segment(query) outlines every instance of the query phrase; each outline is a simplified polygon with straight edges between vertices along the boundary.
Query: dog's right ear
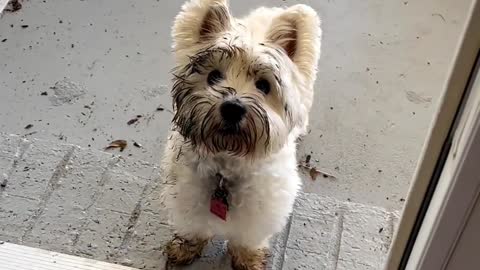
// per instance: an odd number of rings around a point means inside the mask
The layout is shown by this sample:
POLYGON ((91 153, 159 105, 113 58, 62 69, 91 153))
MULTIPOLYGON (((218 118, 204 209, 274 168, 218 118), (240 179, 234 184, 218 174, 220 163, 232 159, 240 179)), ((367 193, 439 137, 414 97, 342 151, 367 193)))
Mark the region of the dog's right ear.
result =
POLYGON ((191 47, 192 45, 206 41, 229 29, 231 25, 231 16, 228 7, 227 0, 190 0, 184 4, 180 13, 176 16, 172 33, 174 50, 176 51, 191 47))

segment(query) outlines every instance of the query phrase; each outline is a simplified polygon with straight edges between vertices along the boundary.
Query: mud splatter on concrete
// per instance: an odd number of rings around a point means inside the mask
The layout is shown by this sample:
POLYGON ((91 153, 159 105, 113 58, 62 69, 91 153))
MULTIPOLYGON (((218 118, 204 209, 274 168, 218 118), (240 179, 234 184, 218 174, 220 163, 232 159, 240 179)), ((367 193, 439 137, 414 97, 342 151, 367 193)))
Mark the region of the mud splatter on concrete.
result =
POLYGON ((417 104, 425 103, 429 103, 433 100, 432 99, 431 97, 426 97, 419 94, 413 91, 406 91, 406 96, 409 101, 414 103, 417 104))
POLYGON ((61 81, 57 81, 51 89, 54 91, 54 95, 50 97, 50 100, 54 106, 58 106, 62 105, 66 103, 71 104, 75 103, 76 101, 86 94, 86 89, 83 87, 67 78, 65 78, 61 81))

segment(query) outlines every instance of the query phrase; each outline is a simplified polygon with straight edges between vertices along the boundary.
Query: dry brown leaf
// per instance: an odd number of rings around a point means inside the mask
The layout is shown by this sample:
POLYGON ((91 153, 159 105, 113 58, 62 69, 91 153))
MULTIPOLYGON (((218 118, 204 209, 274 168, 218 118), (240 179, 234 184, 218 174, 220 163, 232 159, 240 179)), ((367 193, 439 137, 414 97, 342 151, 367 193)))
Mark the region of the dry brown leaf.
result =
POLYGON ((120 153, 121 152, 125 149, 127 145, 127 141, 125 140, 116 140, 112 142, 104 149, 107 150, 118 148, 120 149, 120 153))

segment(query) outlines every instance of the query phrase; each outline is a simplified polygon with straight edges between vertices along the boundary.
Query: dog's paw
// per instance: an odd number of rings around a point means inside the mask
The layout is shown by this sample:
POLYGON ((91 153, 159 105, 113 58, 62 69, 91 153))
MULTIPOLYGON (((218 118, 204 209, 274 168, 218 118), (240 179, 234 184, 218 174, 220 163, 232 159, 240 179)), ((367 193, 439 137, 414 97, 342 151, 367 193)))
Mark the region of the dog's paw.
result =
POLYGON ((176 235, 165 247, 165 252, 168 258, 168 263, 175 265, 184 265, 191 264, 196 258, 200 256, 202 251, 208 240, 199 238, 189 239, 182 238, 176 235))
POLYGON ((231 257, 232 261, 232 268, 235 270, 262 270, 266 269, 267 262, 268 250, 266 249, 260 249, 252 250, 241 247, 231 246, 229 244, 229 253, 231 257))

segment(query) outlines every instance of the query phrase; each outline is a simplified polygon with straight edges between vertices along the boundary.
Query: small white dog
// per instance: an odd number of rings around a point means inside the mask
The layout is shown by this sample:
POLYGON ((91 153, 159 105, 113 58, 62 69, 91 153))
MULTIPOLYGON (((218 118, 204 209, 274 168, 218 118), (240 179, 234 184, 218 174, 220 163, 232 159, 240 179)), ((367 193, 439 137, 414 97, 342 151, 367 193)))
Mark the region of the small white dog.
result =
POLYGON ((163 198, 170 215, 170 220, 176 232, 176 237, 164 248, 171 264, 189 264, 198 256, 209 239, 216 235, 226 238, 234 269, 264 269, 268 241, 272 235, 281 231, 291 213, 295 198, 301 186, 301 180, 297 172, 296 151, 296 140, 306 129, 313 98, 313 88, 320 51, 321 30, 319 18, 313 9, 304 5, 296 5, 289 8, 258 8, 242 20, 231 17, 226 0, 192 0, 185 3, 175 20, 173 30, 174 50, 177 66, 174 72, 174 81, 172 93, 175 112, 172 131, 167 144, 163 164, 164 177, 170 184, 164 189, 163 198))

